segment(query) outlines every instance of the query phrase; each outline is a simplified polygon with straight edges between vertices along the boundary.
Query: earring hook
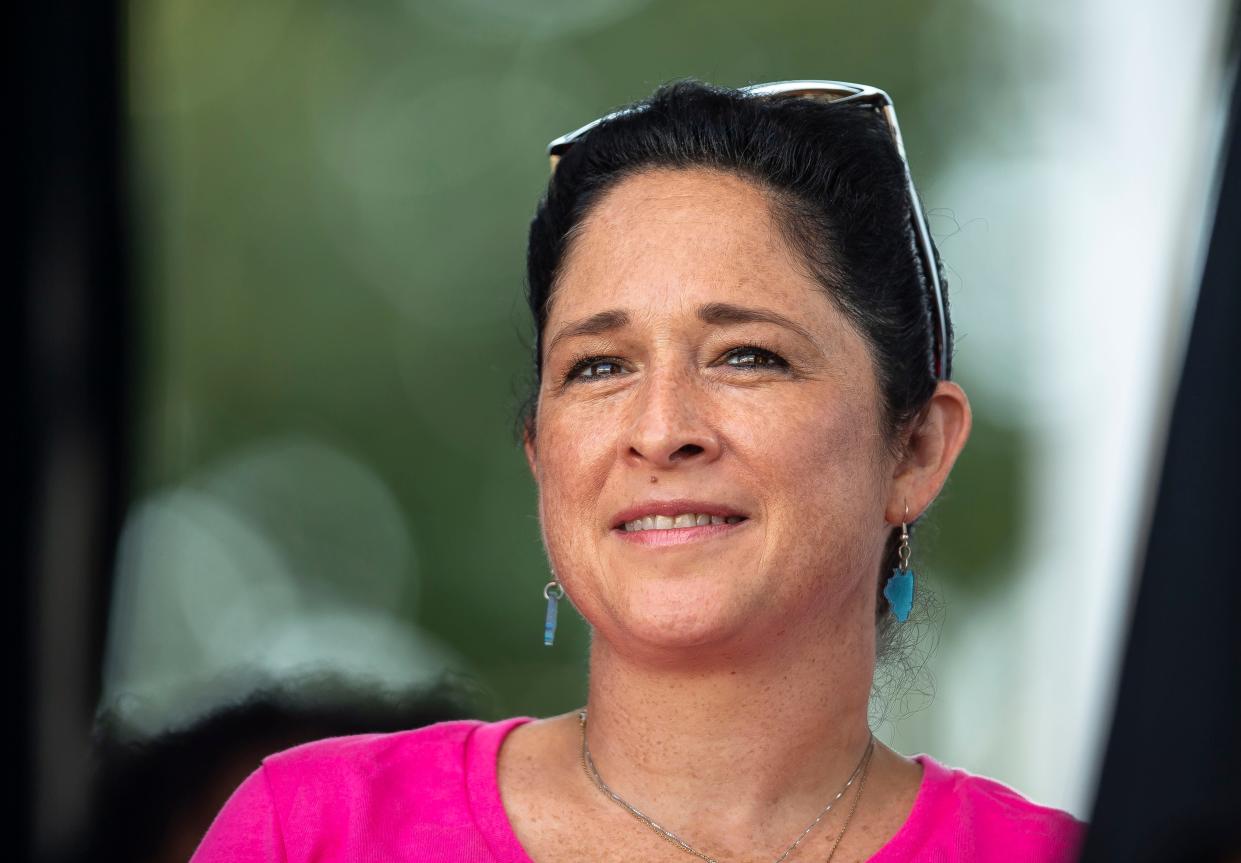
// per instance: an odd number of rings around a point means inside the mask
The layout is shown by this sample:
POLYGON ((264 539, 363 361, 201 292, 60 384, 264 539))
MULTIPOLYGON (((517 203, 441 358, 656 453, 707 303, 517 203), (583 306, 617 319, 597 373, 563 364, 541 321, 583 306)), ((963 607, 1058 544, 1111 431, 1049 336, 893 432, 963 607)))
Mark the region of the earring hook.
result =
POLYGON ((899 569, 903 572, 909 570, 909 561, 911 553, 909 541, 910 535, 908 529, 908 523, 909 509, 907 499, 904 504, 904 514, 901 525, 900 543, 898 547, 898 553, 899 569))

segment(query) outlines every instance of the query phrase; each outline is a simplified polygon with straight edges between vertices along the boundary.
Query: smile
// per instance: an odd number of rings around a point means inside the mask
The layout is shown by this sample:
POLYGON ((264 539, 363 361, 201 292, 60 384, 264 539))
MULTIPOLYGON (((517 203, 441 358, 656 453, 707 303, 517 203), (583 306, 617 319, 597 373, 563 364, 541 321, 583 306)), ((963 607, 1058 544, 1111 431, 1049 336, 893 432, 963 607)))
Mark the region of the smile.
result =
POLYGON ((623 530, 627 532, 656 531, 726 524, 737 524, 745 519, 740 516, 729 516, 725 517, 701 513, 682 513, 674 516, 664 515, 649 515, 628 521, 623 524, 623 530))
POLYGON ((633 502, 629 507, 614 514, 610 519, 611 535, 628 544, 645 547, 667 547, 724 537, 744 528, 751 521, 745 510, 734 504, 703 499, 678 498, 674 499, 648 499, 633 502))

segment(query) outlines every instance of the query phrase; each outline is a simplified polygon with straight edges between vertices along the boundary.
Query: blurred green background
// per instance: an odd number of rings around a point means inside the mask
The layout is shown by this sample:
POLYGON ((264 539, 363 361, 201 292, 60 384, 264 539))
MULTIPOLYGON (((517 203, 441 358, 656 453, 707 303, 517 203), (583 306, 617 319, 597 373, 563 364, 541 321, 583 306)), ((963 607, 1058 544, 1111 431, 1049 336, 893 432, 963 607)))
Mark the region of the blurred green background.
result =
MULTIPOLYGON (((924 748, 1033 783, 1039 757, 1019 758, 1008 733, 1020 720, 1074 740, 1050 761, 1061 765, 1086 737, 1045 690, 1032 701, 1018 675, 1029 670, 1010 612, 1030 608, 1021 585, 1038 569, 1031 532, 1044 548, 1057 505, 1040 499, 1035 478, 1049 474, 1056 416, 1035 386, 1047 366, 1036 311, 1046 304, 1040 226, 1059 209, 1045 174, 1047 109, 1074 86, 1070 21, 1009 3, 957 0, 856 3, 614 0, 138 1, 129 4, 129 129, 140 311, 133 504, 119 555, 104 703, 143 734, 184 723, 266 679, 286 680, 324 668, 395 690, 435 681, 445 670, 476 685, 486 716, 559 713, 583 703, 588 634, 576 614, 565 613, 554 649, 540 644, 547 568, 536 522, 535 492, 512 428, 529 380, 530 325, 523 298, 525 230, 547 178, 546 142, 672 79, 689 76, 727 85, 805 77, 872 82, 894 96, 915 175, 948 271, 958 335, 957 376, 972 397, 976 428, 951 482, 915 540, 914 561, 935 585, 941 608, 914 651, 915 680, 898 675, 883 713, 910 728, 901 749, 924 748), (947 688, 942 709, 919 712, 933 687, 947 688)), ((1043 776, 1041 790, 1066 794, 1063 778, 1043 776)))
MULTIPOLYGON (((994 119, 975 109, 1009 75, 988 13, 969 1, 860 4, 542 0, 538 2, 174 2, 131 4, 131 91, 143 312, 137 481, 148 528, 126 534, 134 571, 194 568, 203 604, 174 603, 182 617, 221 613, 233 600, 201 582, 225 567, 240 598, 273 579, 272 618, 345 604, 390 616, 426 635, 428 660, 450 659, 484 685, 494 715, 559 713, 583 702, 586 632, 577 615, 568 615, 556 649, 541 646, 542 586, 549 577, 537 530, 534 489, 512 431, 517 404, 529 383, 530 322, 522 299, 525 231, 547 177, 546 141, 673 78, 694 77, 728 85, 804 76, 876 82, 896 99, 916 171, 933 209, 936 172, 960 136, 990 134, 994 119), (201 520, 190 491, 239 522, 230 529, 259 535, 249 544, 201 520), (170 518, 185 532, 214 534, 221 548, 196 551, 193 538, 172 544, 170 518)), ((941 537, 968 521, 972 542, 936 542, 933 570, 974 590, 986 590, 986 564, 1013 544, 1021 466, 1021 435, 988 418, 986 401, 977 403, 981 421, 950 493, 933 517, 941 537)), ((162 612, 130 675, 153 663, 173 677, 214 670, 212 625, 162 612), (175 646, 187 631, 199 631, 207 644, 175 646)), ((265 640, 281 622, 254 620, 229 635, 228 659, 246 659, 236 637, 265 640)))

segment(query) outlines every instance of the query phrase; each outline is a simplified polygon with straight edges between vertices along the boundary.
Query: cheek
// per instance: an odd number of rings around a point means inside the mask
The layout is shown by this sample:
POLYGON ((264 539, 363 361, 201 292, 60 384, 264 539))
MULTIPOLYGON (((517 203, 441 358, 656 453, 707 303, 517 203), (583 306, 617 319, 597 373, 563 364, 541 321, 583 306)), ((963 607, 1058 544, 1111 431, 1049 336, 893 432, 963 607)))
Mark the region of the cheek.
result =
POLYGON ((813 571, 847 568, 869 553, 872 525, 882 518, 884 493, 881 438, 862 417, 870 416, 864 405, 843 399, 837 391, 821 401, 801 402, 799 410, 756 412, 740 445, 756 455, 751 461, 763 475, 756 478, 769 490, 768 501, 771 508, 769 529, 776 532, 771 545, 793 559, 785 563, 813 571))
POLYGON ((537 445, 540 521, 543 527, 545 544, 554 562, 563 565, 576 547, 587 539, 592 531, 603 528, 598 522, 597 503, 610 469, 614 445, 605 432, 585 431, 610 427, 588 417, 576 416, 578 412, 548 411, 540 420, 537 445))
POLYGON ((814 497, 835 497, 860 483, 870 485, 879 467, 876 457, 879 439, 864 418, 870 414, 856 398, 842 398, 840 392, 824 388, 822 392, 806 394, 788 400, 788 404, 763 404, 743 412, 743 421, 733 423, 734 435, 740 449, 752 454, 752 462, 784 479, 774 488, 808 488, 814 490, 814 497))

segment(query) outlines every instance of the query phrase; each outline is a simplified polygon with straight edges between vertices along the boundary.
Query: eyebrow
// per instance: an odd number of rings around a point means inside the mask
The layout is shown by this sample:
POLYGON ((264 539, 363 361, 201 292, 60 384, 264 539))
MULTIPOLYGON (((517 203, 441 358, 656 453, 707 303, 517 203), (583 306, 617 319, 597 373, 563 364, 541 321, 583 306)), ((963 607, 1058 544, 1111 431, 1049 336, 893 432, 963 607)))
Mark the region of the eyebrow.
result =
MULTIPOLYGON (((714 302, 698 307, 697 317, 705 323, 718 326, 751 323, 768 323, 788 329, 813 343, 815 339, 807 330, 787 317, 770 310, 719 302, 714 302)), ((569 338, 601 334, 619 329, 629 325, 631 321, 630 315, 620 308, 600 312, 566 325, 558 331, 549 344, 547 351, 549 355, 558 343, 569 338)))
POLYGON ((770 310, 716 302, 704 305, 699 308, 697 314, 700 320, 708 324, 721 325, 752 323, 756 322, 773 324, 791 330, 811 342, 815 341, 812 335, 804 328, 787 317, 770 310))
POLYGON ((600 334, 622 328, 628 325, 631 319, 628 313, 619 309, 613 309, 600 312, 566 325, 558 331, 549 344, 547 351, 549 355, 558 343, 568 338, 600 334))

